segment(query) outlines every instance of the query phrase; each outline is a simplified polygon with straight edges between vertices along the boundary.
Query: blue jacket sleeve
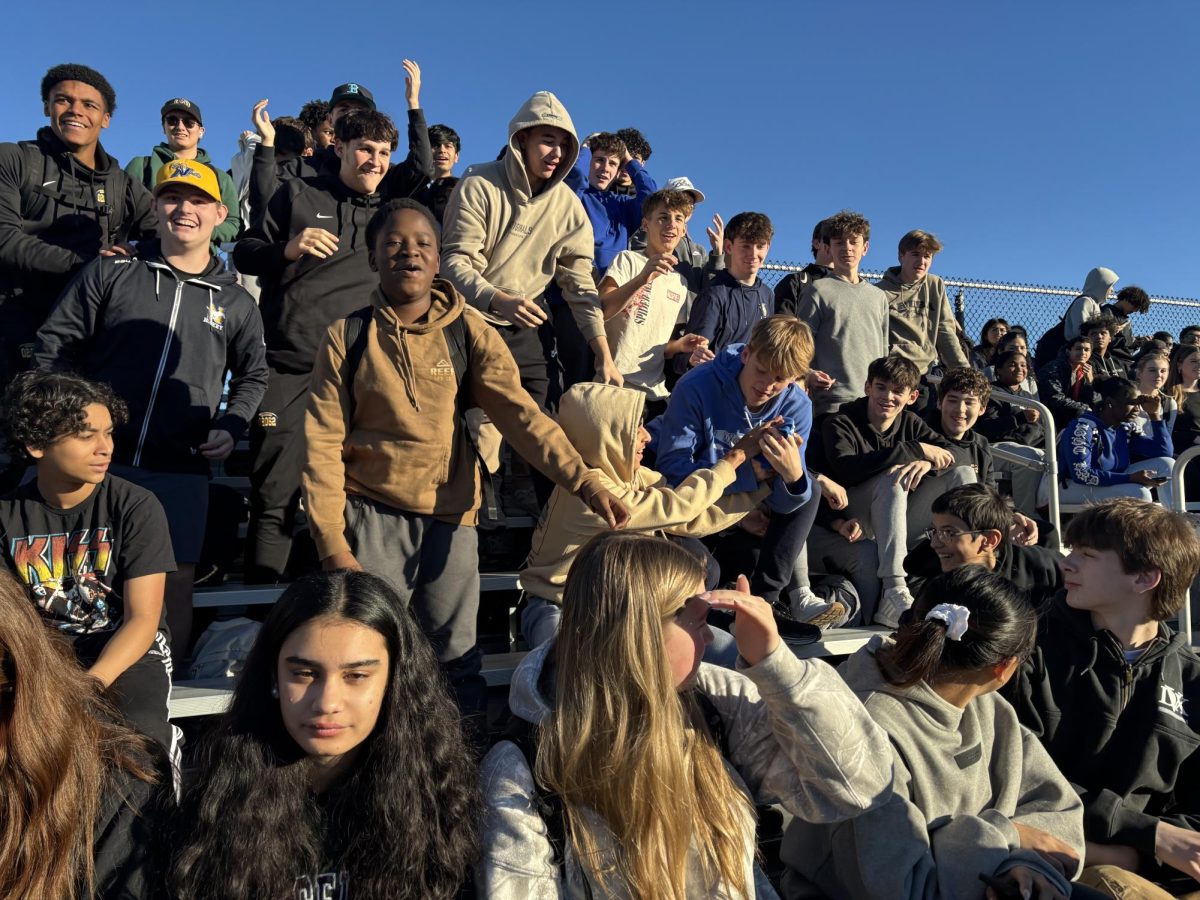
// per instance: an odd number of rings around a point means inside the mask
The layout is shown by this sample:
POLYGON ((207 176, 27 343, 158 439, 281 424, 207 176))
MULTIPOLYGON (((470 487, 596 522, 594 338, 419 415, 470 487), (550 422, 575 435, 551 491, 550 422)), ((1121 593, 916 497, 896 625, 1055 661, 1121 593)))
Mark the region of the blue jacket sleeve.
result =
POLYGON ((1088 486, 1104 486, 1130 483, 1130 477, 1123 472, 1104 471, 1097 464, 1096 456, 1099 446, 1099 440, 1094 423, 1085 418, 1080 418, 1071 423, 1063 432, 1059 444, 1059 458, 1065 461, 1067 473, 1074 482, 1088 486))
POLYGON ((656 182, 649 174, 643 165, 636 160, 632 160, 625 166, 635 187, 636 195, 632 198, 625 198, 628 202, 624 203, 621 210, 622 222, 631 236, 640 229, 642 218, 642 207, 645 200, 657 190, 656 182))
POLYGON ((812 424, 812 404, 797 385, 787 389, 790 395, 789 402, 782 405, 779 413, 792 423, 796 434, 802 439, 800 451, 804 460, 804 475, 796 482, 790 485, 784 483, 782 479, 776 477, 768 503, 769 507, 776 512, 785 513, 793 512, 811 497, 811 481, 808 475, 807 448, 810 437, 812 424))
MULTIPOLYGON (((658 454, 655 467, 671 486, 675 486, 697 469, 712 467, 723 455, 725 449, 716 447, 701 391, 692 384, 681 383, 674 391, 658 428, 658 454)), ((747 462, 737 469, 735 481, 726 489, 725 494, 754 491, 758 486, 751 465, 747 462)))
POLYGON ((564 183, 574 191, 577 195, 582 193, 588 186, 588 172, 590 167, 591 155, 590 149, 586 147, 581 147, 576 162, 564 179, 564 183))
POLYGON ((1130 440, 1130 446, 1131 458, 1135 456, 1140 459, 1148 459, 1158 457, 1174 457, 1174 450, 1172 437, 1164 419, 1151 422, 1151 436, 1147 437, 1140 434, 1130 440))

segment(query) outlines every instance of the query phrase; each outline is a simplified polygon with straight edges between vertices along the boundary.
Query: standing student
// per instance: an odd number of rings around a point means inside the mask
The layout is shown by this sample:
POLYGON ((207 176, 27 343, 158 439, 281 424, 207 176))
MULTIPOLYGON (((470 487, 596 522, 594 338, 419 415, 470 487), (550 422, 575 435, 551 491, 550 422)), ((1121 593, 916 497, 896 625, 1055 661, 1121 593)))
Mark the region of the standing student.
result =
POLYGON ((157 806, 155 764, 143 740, 119 723, 113 711, 100 697, 97 681, 78 668, 66 643, 48 631, 26 598, 24 589, 6 572, 0 572, 0 796, 4 796, 4 840, 0 844, 0 893, 11 898, 96 898, 100 900, 148 900, 159 895, 151 864, 155 833, 153 813, 157 806))
POLYGON ((62 64, 49 69, 41 81, 41 103, 49 122, 32 141, 0 145, 0 321, 0 382, 26 367, 36 332, 58 295, 81 266, 102 252, 129 253, 128 241, 153 236, 155 229, 150 193, 139 183, 131 181, 100 143, 100 133, 108 127, 116 108, 116 93, 102 74, 81 64, 62 64))
POLYGON ((1087 274, 1082 291, 1071 303, 1060 321, 1038 339, 1034 354, 1036 366, 1039 370, 1055 358, 1065 343, 1081 335, 1085 321, 1101 315, 1101 305, 1107 302, 1118 279, 1118 275, 1110 269, 1096 266, 1087 274))
POLYGON ((426 641, 398 595, 383 580, 361 572, 340 571, 307 576, 291 585, 271 608, 240 673, 229 710, 218 721, 201 748, 194 779, 174 820, 168 896, 186 900, 219 897, 229 900, 336 898, 379 900, 457 897, 476 853, 479 810, 476 767, 464 739, 461 724, 426 641))
POLYGON ((129 420, 117 429, 113 473, 153 491, 167 512, 176 566, 166 586, 167 615, 177 658, 186 658, 190 641, 192 586, 205 535, 210 463, 226 459, 246 430, 265 392, 267 379, 261 316, 254 302, 212 250, 212 234, 227 215, 217 180, 209 166, 180 159, 163 164, 156 177, 154 207, 161 238, 141 244, 138 258, 108 257, 90 262, 65 291, 39 331, 33 361, 41 369, 73 369, 92 379, 111 384, 130 410, 129 420), (231 376, 225 406, 221 409, 228 372, 231 376))
POLYGON ((0 500, 0 554, 6 567, 15 574, 49 626, 70 640, 76 657, 117 708, 136 729, 159 742, 172 761, 178 762, 176 730, 167 722, 172 666, 163 605, 165 574, 175 569, 163 508, 149 491, 107 473, 113 454, 113 426, 125 418, 125 405, 106 387, 66 373, 29 372, 12 380, 4 396, 3 424, 11 451, 36 465, 36 476, 0 500))
POLYGON ((832 264, 832 253, 823 239, 823 230, 828 220, 822 220, 814 226, 811 239, 811 252, 814 260, 798 272, 790 273, 776 283, 774 290, 776 308, 777 312, 795 315, 799 301, 806 287, 814 281, 827 275, 832 264))
POLYGON ((436 279, 439 251, 436 224, 428 210, 413 200, 394 200, 382 207, 366 226, 366 239, 377 286, 366 296, 371 305, 328 328, 317 354, 305 415, 302 483, 310 531, 323 568, 364 568, 388 579, 406 602, 411 601, 465 710, 483 718, 487 691, 480 674, 482 654, 475 641, 479 603, 478 513, 480 501, 479 466, 463 417, 468 403, 487 413, 514 448, 552 480, 578 496, 612 528, 624 524, 628 514, 595 472, 590 472, 561 431, 521 387, 515 364, 499 337, 446 281, 436 279), (351 319, 358 322, 358 335, 348 337, 351 319))
POLYGON ((583 144, 566 182, 579 196, 591 223, 594 235, 594 264, 600 276, 606 271, 616 255, 627 248, 631 238, 643 220, 643 202, 657 190, 657 185, 640 161, 631 156, 624 143, 614 134, 602 132, 590 136, 583 144), (628 175, 636 191, 632 196, 610 190, 614 182, 622 173, 628 175))
POLYGON ((453 175, 453 170, 459 159, 461 151, 461 140, 457 132, 448 125, 438 124, 430 127, 428 131, 434 169, 432 178, 423 190, 415 198, 432 211, 440 226, 444 221, 444 214, 451 194, 460 179, 453 175))
POLYGON ((810 821, 835 822, 885 803, 890 795, 891 770, 886 738, 830 667, 821 661, 799 660, 781 640, 768 603, 750 595, 744 577, 737 591, 704 591, 704 566, 697 557, 666 540, 633 533, 594 537, 580 552, 565 587, 563 622, 558 638, 531 651, 514 675, 509 702, 515 721, 507 736, 490 751, 480 767, 486 807, 476 879, 482 895, 491 898, 622 896, 645 898, 775 897, 774 890, 756 864, 754 803, 773 802, 810 821), (710 608, 733 612, 740 658, 737 673, 699 662, 710 635, 706 620, 710 608))

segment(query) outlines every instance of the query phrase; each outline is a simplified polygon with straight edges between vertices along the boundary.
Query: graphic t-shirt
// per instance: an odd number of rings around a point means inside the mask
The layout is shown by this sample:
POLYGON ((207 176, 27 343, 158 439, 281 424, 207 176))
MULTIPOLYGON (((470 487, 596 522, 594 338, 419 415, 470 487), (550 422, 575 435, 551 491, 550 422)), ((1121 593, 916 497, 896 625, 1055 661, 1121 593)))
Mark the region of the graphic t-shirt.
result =
POLYGON ((295 887, 295 900, 349 900, 350 896, 349 887, 349 873, 334 871, 320 874, 316 876, 302 876, 297 879, 295 887))
POLYGON ((114 631, 121 623, 124 611, 122 596, 124 581, 146 575, 176 571, 165 513, 157 499, 145 489, 110 474, 82 503, 65 510, 51 506, 41 497, 34 479, 0 500, 0 550, 7 565, 24 585, 37 608, 63 633, 79 635, 114 631))
MULTIPOLYGON (((688 290, 681 276, 674 271, 656 278, 638 290, 621 312, 605 322, 606 335, 616 366, 624 378, 626 385, 640 390, 652 397, 665 399, 668 395, 664 373, 664 351, 677 323, 686 321, 688 290)), ((619 287, 636 277, 646 265, 648 257, 641 252, 629 250, 617 254, 604 276, 613 279, 619 287)))

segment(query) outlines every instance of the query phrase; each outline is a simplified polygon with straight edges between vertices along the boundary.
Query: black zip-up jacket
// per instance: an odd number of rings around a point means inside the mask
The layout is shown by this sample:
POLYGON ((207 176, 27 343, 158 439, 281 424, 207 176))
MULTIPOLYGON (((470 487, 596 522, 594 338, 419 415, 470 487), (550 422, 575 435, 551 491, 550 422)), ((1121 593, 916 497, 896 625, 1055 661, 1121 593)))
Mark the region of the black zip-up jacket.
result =
MULTIPOLYGON (((1006 539, 998 548, 994 574, 1004 577, 1025 592, 1031 603, 1039 609, 1049 605, 1050 601, 1063 587, 1061 572, 1057 564, 1055 553, 1042 547, 1013 545, 1006 539)), ((905 556, 904 569, 909 577, 909 584, 914 596, 918 596, 930 579, 942 574, 940 562, 930 542, 924 538, 905 556)))
MULTIPOLYGON (((423 110, 419 108, 414 110, 408 110, 408 125, 407 132, 409 151, 405 159, 391 165, 378 189, 385 199, 408 198, 415 197, 423 191, 435 172, 430 142, 423 110)), ((337 177, 340 169, 340 159, 332 145, 322 150, 317 150, 311 158, 311 163, 320 174, 337 177)))
POLYGON ((368 304, 379 277, 369 269, 366 226, 383 199, 380 194, 362 195, 351 190, 336 176, 323 175, 310 178, 296 178, 281 185, 269 202, 261 223, 254 225, 238 243, 233 256, 238 271, 260 277, 260 300, 269 366, 283 372, 299 374, 311 371, 317 348, 331 323, 368 304), (285 244, 307 227, 324 228, 340 238, 336 252, 324 260, 306 253, 294 262, 284 257, 285 244))
POLYGON ((302 157, 278 158, 274 146, 268 147, 260 143, 255 146, 252 160, 251 173, 248 189, 248 198, 250 213, 247 225, 257 227, 261 226, 263 216, 270 200, 281 184, 299 177, 312 177, 319 174, 307 158, 302 157))
POLYGON ((1137 661, 1127 664, 1122 646, 1110 631, 1095 628, 1088 611, 1070 609, 1062 592, 1054 598, 1040 624, 1036 650, 1003 691, 1016 708, 1021 722, 1035 733, 1084 800, 1085 837, 1091 841, 1132 846, 1140 855, 1144 870, 1153 868, 1155 833, 1159 818, 1184 828, 1200 831, 1200 655, 1163 624, 1153 644, 1137 661))
POLYGON ((33 360, 36 367, 73 369, 90 378, 109 383, 129 407, 129 421, 114 430, 114 461, 157 471, 207 473, 210 464, 197 450, 212 429, 226 430, 237 440, 245 431, 265 392, 267 377, 261 317, 252 298, 215 256, 204 273, 179 281, 175 270, 165 263, 156 240, 142 244, 142 258, 101 257, 86 265, 67 288, 39 332, 33 360), (233 372, 226 412, 217 416, 226 370, 233 372))
POLYGON ((17 357, 19 345, 30 344, 51 306, 73 275, 105 245, 155 236, 157 226, 146 187, 129 179, 117 161, 97 145, 95 170, 82 165, 49 127, 42 127, 34 142, 0 143, 0 322, 0 372, 17 357))
POLYGON ((807 265, 799 271, 790 273, 777 282, 774 288, 775 308, 777 313, 784 313, 795 316, 800 298, 805 288, 815 280, 826 277, 830 274, 830 270, 814 262, 807 265))
POLYGON ((944 437, 933 430, 918 415, 907 409, 903 410, 886 433, 877 432, 869 423, 866 397, 846 402, 834 413, 826 416, 821 426, 822 454, 819 461, 809 462, 815 470, 827 473, 842 486, 858 485, 896 465, 925 458, 918 443, 927 443, 949 450, 954 449, 944 437))
POLYGON ((1082 384, 1078 401, 1071 396, 1072 367, 1064 354, 1039 370, 1037 374, 1039 400, 1050 409, 1056 431, 1061 431, 1077 418, 1092 409, 1098 396, 1094 389, 1098 373, 1091 384, 1082 384))

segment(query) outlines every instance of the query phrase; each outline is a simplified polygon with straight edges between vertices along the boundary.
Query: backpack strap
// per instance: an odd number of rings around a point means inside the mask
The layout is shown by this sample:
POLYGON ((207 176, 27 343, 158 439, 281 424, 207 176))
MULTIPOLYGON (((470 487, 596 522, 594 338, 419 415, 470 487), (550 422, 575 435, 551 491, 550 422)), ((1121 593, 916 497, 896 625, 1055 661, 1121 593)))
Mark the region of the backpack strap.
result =
POLYGON ((343 324, 343 338, 346 352, 342 379, 348 393, 348 422, 352 422, 356 405, 354 389, 354 380, 366 348, 370 323, 373 316, 374 306, 368 306, 359 309, 347 316, 343 324))
POLYGON ((44 196, 57 205, 82 212, 88 212, 96 215, 106 246, 118 242, 127 209, 133 207, 132 182, 124 171, 114 164, 113 170, 104 180, 105 195, 103 202, 92 196, 79 197, 66 194, 58 186, 45 183, 52 180, 46 176, 50 169, 48 155, 36 141, 22 141, 17 144, 22 148, 25 159, 25 176, 20 188, 23 211, 31 206, 36 196, 44 196), (110 187, 114 196, 106 195, 110 187), (40 177, 33 175, 40 170, 40 177))
POLYGON ((456 404, 456 417, 478 466, 487 518, 494 521, 500 518, 500 508, 486 463, 468 426, 465 413, 469 407, 469 384, 467 380, 470 357, 468 346, 469 340, 464 313, 455 318, 446 328, 444 332, 449 349, 458 389, 456 404))

